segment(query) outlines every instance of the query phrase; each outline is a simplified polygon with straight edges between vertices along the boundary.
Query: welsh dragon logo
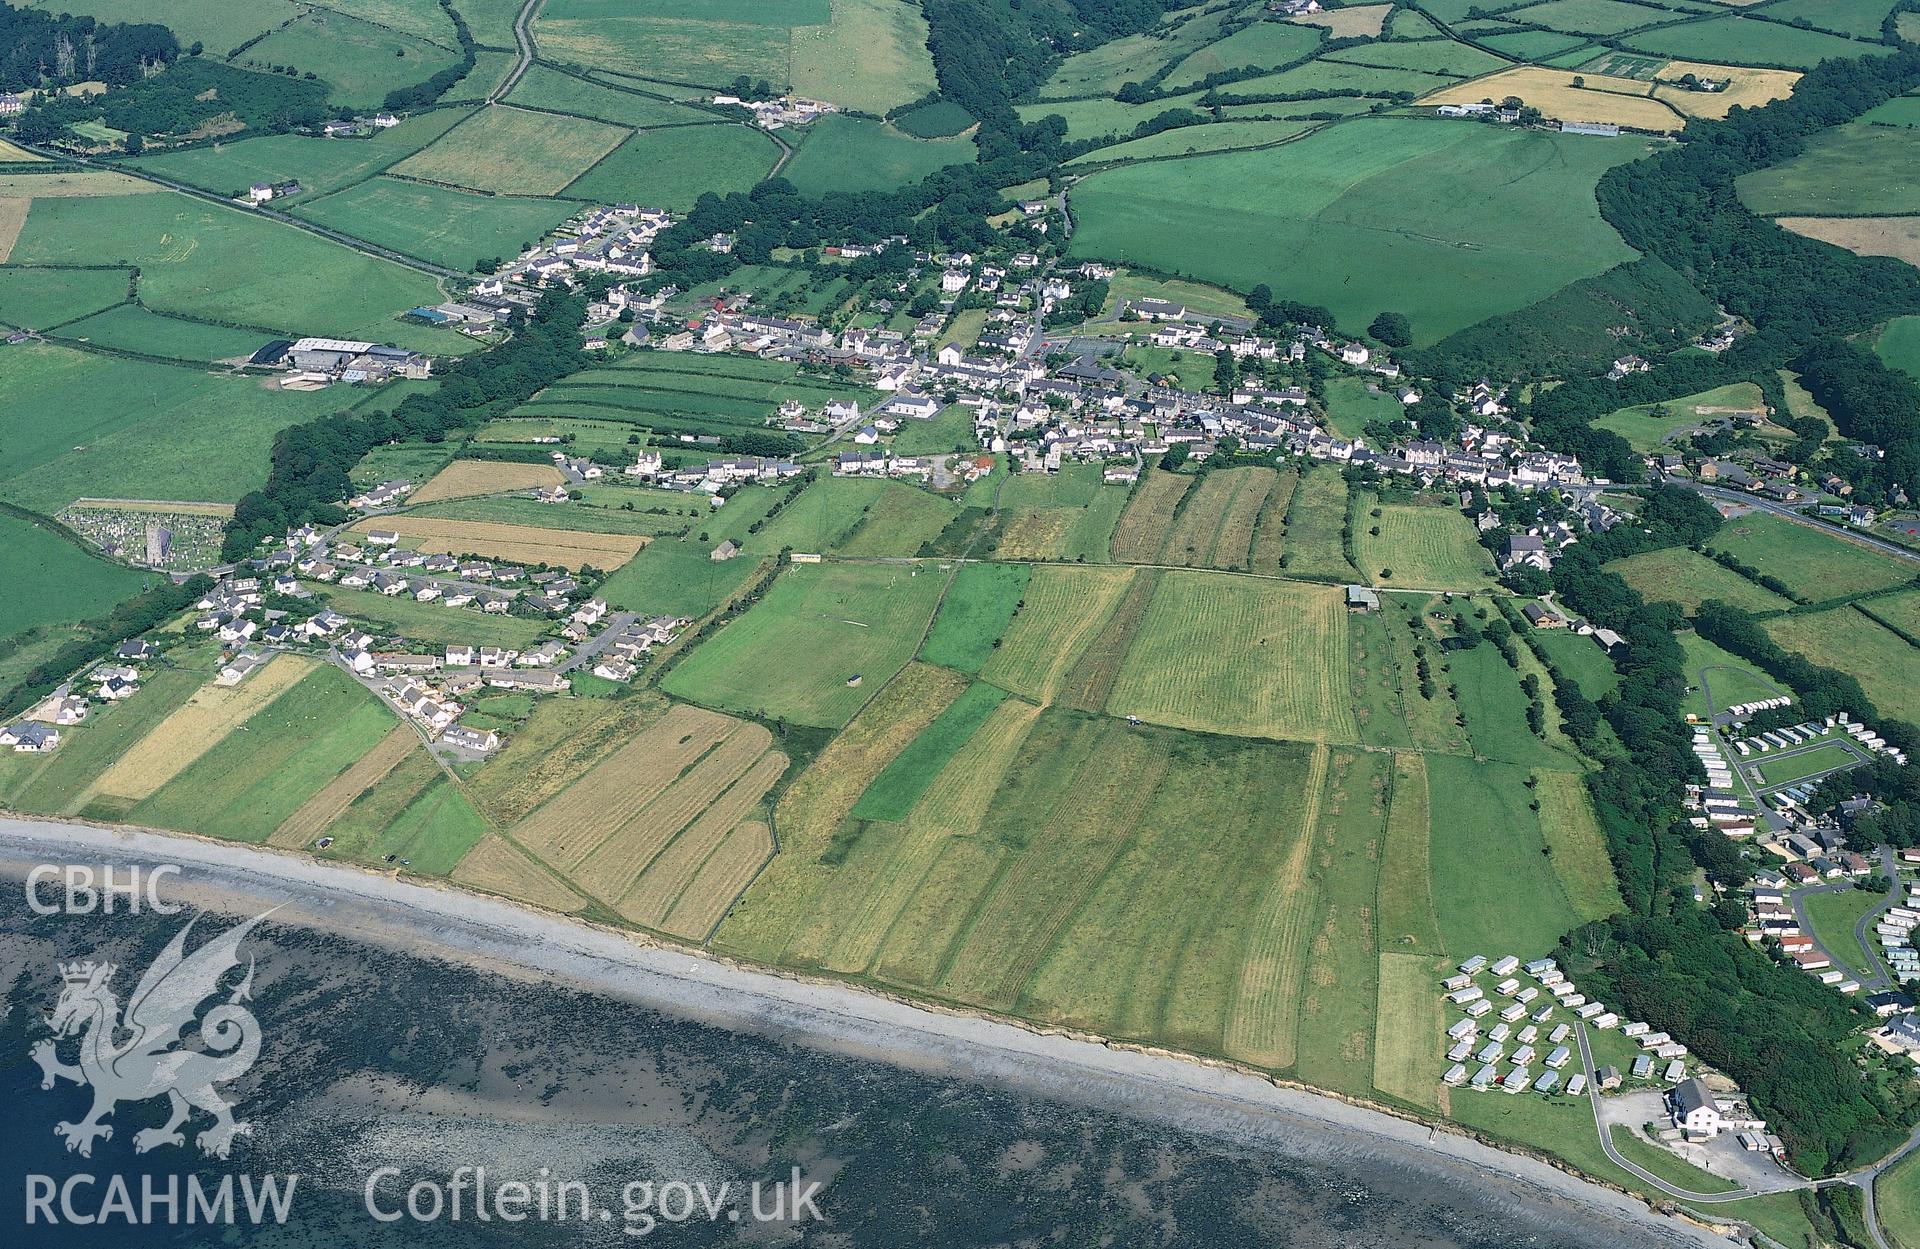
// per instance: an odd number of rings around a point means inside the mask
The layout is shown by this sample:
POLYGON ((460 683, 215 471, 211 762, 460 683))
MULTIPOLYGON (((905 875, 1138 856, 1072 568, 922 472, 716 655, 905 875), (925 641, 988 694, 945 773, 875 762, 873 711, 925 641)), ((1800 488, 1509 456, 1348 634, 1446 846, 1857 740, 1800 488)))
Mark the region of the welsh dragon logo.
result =
POLYGON ((138 1102, 166 1095, 172 1108, 166 1124, 134 1134, 136 1153, 186 1142, 180 1130, 195 1108, 213 1116, 214 1123, 198 1133, 198 1145, 205 1155, 226 1159, 236 1136, 250 1134, 251 1124, 233 1119, 232 1106, 215 1087, 244 1075, 260 1054, 260 1029, 254 1014, 240 1003, 249 1000, 253 969, 250 959, 244 975, 223 1000, 199 1016, 200 1005, 220 991, 223 978, 240 964, 238 946, 265 914, 235 926, 187 955, 184 946, 193 921, 184 926, 141 977, 123 1014, 111 985, 117 966, 89 961, 60 965, 63 990, 47 1021, 55 1037, 35 1043, 29 1054, 43 1070, 42 1089, 53 1088, 57 1077, 93 1088, 93 1107, 81 1122, 60 1122, 53 1131, 81 1156, 90 1158, 96 1139, 111 1139, 113 1127, 103 1122, 121 1101, 138 1102), (60 1061, 57 1042, 79 1036, 77 1065, 60 1061), (198 1017, 199 1048, 186 1048, 181 1033, 198 1017))

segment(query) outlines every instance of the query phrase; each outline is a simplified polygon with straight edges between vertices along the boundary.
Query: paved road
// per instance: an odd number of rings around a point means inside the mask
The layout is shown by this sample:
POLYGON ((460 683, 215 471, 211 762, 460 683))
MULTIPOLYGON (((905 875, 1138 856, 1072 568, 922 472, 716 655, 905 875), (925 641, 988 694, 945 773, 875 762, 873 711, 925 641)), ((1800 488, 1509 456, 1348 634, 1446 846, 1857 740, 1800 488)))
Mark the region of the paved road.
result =
POLYGON ((1920 564, 1920 552, 1897 543, 1826 522, 1764 497, 1704 484, 1685 478, 1668 475, 1664 478, 1668 484, 1684 486, 1704 495, 1711 500, 1740 504, 1859 543, 1872 547, 1881 552, 1911 563, 1920 564))
POLYGON ((595 658, 606 649, 617 632, 626 628, 638 618, 633 612, 616 612, 609 616, 605 628, 579 645, 572 657, 557 667, 557 671, 564 674, 583 667, 590 668, 595 658))
POLYGON ((1592 1104, 1599 1143, 1609 1160, 1656 1190, 1686 1201, 1704 1204, 1719 1204, 1758 1195, 1761 1191, 1786 1191, 1813 1186, 1813 1182, 1794 1175, 1777 1188, 1763 1190, 1741 1187, 1718 1193, 1698 1193, 1678 1187, 1645 1170, 1622 1155, 1613 1143, 1609 1124, 1602 1108, 1602 1102, 1585 1022, 1578 1022, 1575 1026, 1583 1068, 1586 1074, 1588 1095, 1592 1104))
POLYGON ((504 98, 517 84, 533 62, 536 52, 529 28, 534 15, 544 0, 527 0, 513 23, 513 31, 519 54, 519 59, 514 68, 502 83, 488 96, 487 103, 492 104, 504 98))
POLYGON ((1879 848, 1881 870, 1895 881, 1888 894, 1856 922, 1854 934, 1859 950, 1844 958, 1842 952, 1828 948, 1813 936, 1814 928, 1805 909, 1804 900, 1812 895, 1850 892, 1856 886, 1850 881, 1807 887, 1787 895, 1796 923, 1802 933, 1810 937, 1839 970, 1856 970, 1861 992, 1871 992, 1891 987, 1892 980, 1868 939, 1868 931, 1885 911, 1900 901, 1902 894, 1891 850, 1884 846, 1879 848))
POLYGON ((444 267, 290 215, 264 206, 242 207, 227 197, 120 163, 98 161, 59 150, 26 144, 16 144, 24 149, 44 157, 63 161, 94 169, 114 172, 153 183, 171 190, 238 211, 247 211, 331 241, 372 257, 385 260, 441 278, 466 279, 470 276, 458 270, 444 267))

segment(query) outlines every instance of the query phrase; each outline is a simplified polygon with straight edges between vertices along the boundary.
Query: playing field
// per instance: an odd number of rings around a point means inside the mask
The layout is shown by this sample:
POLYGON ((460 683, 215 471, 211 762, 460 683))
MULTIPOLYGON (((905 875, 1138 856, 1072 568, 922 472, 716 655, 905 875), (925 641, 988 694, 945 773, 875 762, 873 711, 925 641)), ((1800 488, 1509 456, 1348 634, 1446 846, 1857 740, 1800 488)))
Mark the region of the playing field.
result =
POLYGON ((424 552, 482 556, 530 564, 546 564, 575 569, 587 567, 610 571, 626 563, 646 544, 643 536, 549 529, 518 525, 403 514, 363 520, 350 531, 362 535, 373 529, 400 533, 401 545, 424 552))
POLYGON ((1490 554, 1479 544, 1473 522, 1449 503, 1376 503, 1370 498, 1362 500, 1362 515, 1356 518, 1354 542, 1359 561, 1372 584, 1438 589, 1482 589, 1494 575, 1490 554))
POLYGON ((1607 565, 1647 600, 1677 602, 1691 615, 1706 601, 1719 600, 1749 611, 1763 612, 1781 610, 1791 606, 1790 601, 1700 554, 1679 546, 1639 554, 1607 565))
POLYGON ((1744 564, 1776 578, 1805 599, 1818 602, 1893 586, 1912 578, 1910 565, 1820 530, 1763 513, 1752 513, 1728 520, 1708 542, 1710 549, 1730 553, 1744 564))
POLYGON ((789 567, 760 602, 698 646, 670 672, 662 686, 667 692, 697 702, 766 717, 825 727, 840 727, 913 656, 943 588, 946 575, 926 566, 832 564, 789 567))
POLYGON ((1259 282, 1280 283, 1297 299, 1331 307, 1342 325, 1357 331, 1383 309, 1405 312, 1423 344, 1481 319, 1540 300, 1567 283, 1630 258, 1630 253, 1598 215, 1591 189, 1604 169, 1644 154, 1644 142, 1398 119, 1364 119, 1261 153, 1222 154, 1113 170, 1091 176, 1071 196, 1078 227, 1071 246, 1077 255, 1140 261, 1246 289, 1259 282), (1503 217, 1518 213, 1538 227, 1521 233, 1498 227, 1503 217))
POLYGON ((1002 646, 1009 626, 1022 607, 1031 572, 1025 565, 1001 564, 967 564, 958 570, 936 616, 920 655, 924 661, 975 674, 1002 646))
POLYGON ((1586 76, 1583 89, 1571 86, 1576 75, 1568 71, 1526 65, 1438 91, 1424 98, 1422 104, 1473 103, 1490 98, 1497 101, 1513 95, 1552 118, 1567 121, 1614 123, 1640 130, 1668 132, 1682 128, 1686 120, 1664 104, 1645 96, 1646 84, 1624 79, 1604 79, 1596 75, 1586 76))
POLYGON ((1354 742, 1358 735, 1347 700, 1347 618, 1339 590, 1187 572, 1168 572, 1163 577, 1115 680, 1106 708, 1110 714, 1211 732, 1312 741, 1354 742))
POLYGON ((399 163, 391 172, 413 178, 504 194, 539 196, 556 194, 621 143, 629 133, 622 128, 587 119, 533 112, 496 105, 479 111, 429 147, 399 163))
POLYGON ((395 178, 375 177, 346 189, 299 205, 298 215, 355 237, 428 261, 466 272, 483 260, 517 257, 524 245, 541 238, 578 206, 560 201, 471 194, 449 188, 395 178))
POLYGON ((564 483, 565 477, 556 466, 499 461, 455 460, 406 498, 412 504, 555 486, 564 483))
POLYGON ((1812 614, 1779 616, 1762 625, 1775 642, 1817 664, 1855 676, 1881 715, 1897 717, 1910 714, 1920 703, 1920 649, 1850 605, 1812 614))

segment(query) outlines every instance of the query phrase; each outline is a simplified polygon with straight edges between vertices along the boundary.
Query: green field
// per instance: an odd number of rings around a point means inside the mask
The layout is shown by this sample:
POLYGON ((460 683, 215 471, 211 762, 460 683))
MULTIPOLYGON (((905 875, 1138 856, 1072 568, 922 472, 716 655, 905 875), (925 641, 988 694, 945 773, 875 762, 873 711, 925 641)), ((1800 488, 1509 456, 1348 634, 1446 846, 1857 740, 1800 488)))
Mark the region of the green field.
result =
POLYGON ((1503 763, 1479 762, 1448 755, 1427 755, 1433 827, 1448 831, 1431 842, 1432 886, 1439 927, 1449 955, 1459 958, 1482 952, 1492 959, 1511 952, 1525 958, 1551 954, 1560 936, 1581 923, 1555 871, 1553 861, 1541 852, 1545 843, 1538 814, 1529 809, 1528 770, 1503 763))
MULTIPOLYGON (((1572 760, 1533 732, 1527 721, 1528 700, 1520 684, 1522 674, 1509 666, 1491 642, 1484 642, 1474 648, 1447 652, 1445 678, 1452 684, 1474 753, 1483 758, 1546 768, 1571 767, 1572 760)), ((1551 691, 1543 689, 1541 697, 1551 716, 1551 691)))
POLYGON ((1838 607, 1823 612, 1779 616, 1762 625, 1775 642, 1821 666, 1835 669, 1855 677, 1882 716, 1902 716, 1920 704, 1920 649, 1853 607, 1838 607))
POLYGON ((146 587, 149 575, 108 562, 44 527, 0 512, 0 582, 23 591, 0 595, 0 641, 37 626, 76 622, 104 615, 112 606, 146 587))
POLYGON ((1771 759, 1758 767, 1764 786, 1783 786, 1816 774, 1834 769, 1847 767, 1856 762, 1856 756, 1839 743, 1829 743, 1782 758, 1771 759))
POLYGON ((829 808, 804 840, 790 840, 722 926, 715 943, 725 951, 834 970, 1035 1019, 1210 1053, 1234 1053, 1273 1067, 1291 1065, 1292 1024, 1307 953, 1305 932, 1265 925, 1251 932, 1239 916, 1281 914, 1315 896, 1297 870, 1305 844, 1302 811, 1319 785, 1304 746, 1199 737, 1056 710, 1039 714, 1008 699, 954 756, 903 822, 867 825, 857 837, 828 837, 839 823, 829 808))
POLYGON ((894 759, 865 790, 850 812, 855 819, 898 821, 906 817, 939 774, 975 734, 1008 694, 994 685, 976 681, 954 701, 894 759))
POLYGON ((1198 12, 1186 11, 1169 14, 1157 29, 1117 39, 1067 57, 1038 91, 1041 99, 1111 95, 1128 81, 1145 81, 1151 74, 1220 38, 1223 23, 1234 14, 1231 8, 1225 7, 1198 12))
POLYGON ((1382 310, 1403 311, 1423 344, 1479 320, 1534 303, 1570 282, 1632 257, 1598 213, 1591 190, 1604 169, 1644 153, 1644 141, 1583 139, 1481 126, 1437 126, 1414 120, 1361 118, 1263 153, 1223 154, 1101 172, 1078 185, 1072 196, 1077 229, 1071 248, 1076 255, 1142 262, 1247 290, 1260 281, 1278 285, 1294 298, 1331 307, 1343 326, 1357 331, 1382 310), (1518 213, 1538 228, 1516 233, 1500 224, 1518 213))
POLYGON ((62 745, 49 756, 0 755, 0 801, 11 809, 48 814, 76 814, 100 774, 204 685, 209 673, 177 666, 155 671, 132 698, 91 711, 85 724, 63 731, 62 745))
POLYGON ((578 208, 574 204, 554 200, 471 194, 449 188, 382 176, 299 206, 298 215, 349 235, 446 267, 467 271, 485 258, 514 258, 525 245, 538 240, 578 208))
POLYGON ((1473 523, 1449 503, 1403 504, 1375 504, 1363 497, 1355 524, 1355 552, 1369 580, 1375 585, 1443 589, 1479 589, 1491 581, 1493 566, 1489 553, 1479 544, 1473 523), (1370 514, 1376 505, 1381 514, 1378 518, 1370 514))
POLYGON ((42 343, 6 348, 6 366, 0 370, 0 497, 49 515, 81 496, 231 502, 265 482, 272 439, 281 428, 338 409, 339 399, 322 393, 267 391, 255 379, 213 376, 193 369, 100 356, 42 343))
POLYGON ((1607 565, 1647 600, 1677 602, 1691 615, 1706 601, 1719 600, 1749 611, 1762 612, 1783 610, 1792 606, 1791 602, 1695 551, 1677 547, 1645 552, 1607 565))
POLYGON ((269 340, 261 333, 166 316, 132 304, 123 304, 63 326, 52 336, 141 354, 196 363, 248 358, 269 340))
POLYGON ((1707 544, 1712 550, 1730 553, 1746 565, 1773 576, 1803 598, 1816 602, 1887 588, 1912 579, 1911 566, 1815 528, 1762 513, 1753 513, 1728 520, 1707 544))
POLYGON ((797 153, 780 172, 805 195, 816 196, 835 191, 854 193, 889 189, 917 182, 940 167, 974 161, 978 154, 972 137, 936 140, 917 139, 884 123, 864 118, 831 116, 807 126, 797 153))
POLYGON ((945 576, 933 569, 880 565, 831 564, 789 567, 760 602, 699 646, 673 669, 661 686, 666 692, 701 704, 798 723, 837 728, 845 725, 864 702, 912 657, 942 589, 945 576))
POLYGON ((1313 127, 1317 123, 1286 120, 1242 120, 1195 126, 1185 126, 1094 150, 1068 161, 1069 168, 1110 162, 1141 160, 1269 146, 1292 138, 1313 127))
POLYGON ((140 294, 150 308, 216 321, 268 327, 294 334, 320 334, 417 345, 446 340, 395 320, 406 309, 443 298, 432 278, 392 263, 367 257, 300 231, 247 213, 174 194, 36 199, 11 254, 12 263, 131 264, 141 268, 140 294))
POLYGON ((583 79, 536 63, 525 73, 508 97, 509 102, 523 107, 596 118, 619 126, 652 128, 714 122, 718 115, 629 90, 622 90, 583 79))
POLYGON ((543 619, 486 614, 476 609, 448 607, 437 601, 420 603, 405 595, 387 596, 373 591, 318 585, 314 587, 331 607, 361 624, 377 635, 391 632, 432 648, 455 642, 476 646, 487 645, 524 649, 549 632, 549 622, 543 619))
POLYGON ((544 419, 587 418, 670 434, 720 434, 762 429, 784 400, 797 399, 815 409, 836 398, 850 398, 869 405, 876 394, 863 388, 800 375, 793 365, 732 355, 704 356, 650 352, 634 355, 616 367, 583 370, 544 390, 512 413, 515 417, 544 419))
POLYGON ((627 129, 592 120, 494 105, 477 112, 433 144, 393 167, 394 174, 500 194, 543 196, 556 194, 620 145, 631 134, 627 129))
POLYGON ((1356 376, 1339 376, 1326 379, 1324 390, 1328 424, 1336 435, 1348 440, 1361 440, 1366 424, 1373 421, 1388 423, 1405 418, 1405 407, 1390 393, 1382 391, 1375 382, 1356 376))
POLYGON ((1509 67, 1507 61, 1466 44, 1443 40, 1382 43, 1341 49, 1327 54, 1326 60, 1386 68, 1400 68, 1460 78, 1477 77, 1509 67))
POLYGON ((1892 320, 1885 328, 1875 346, 1875 351, 1886 364, 1902 371, 1913 377, 1920 378, 1920 316, 1904 316, 1892 320))
POLYGON ((1786 162, 1741 176, 1736 182, 1742 200, 1752 211, 1765 215, 1837 215, 1906 214, 1920 211, 1920 178, 1914 171, 1920 159, 1920 130, 1856 122, 1812 135, 1802 152, 1786 162))
POLYGON ((119 270, 33 268, 13 265, 0 266, 0 324, 42 331, 122 302, 128 297, 129 273, 119 270))
POLYGON ((1573 682, 1586 697, 1596 702, 1618 686, 1618 672, 1606 652, 1590 636, 1583 636, 1567 629, 1533 630, 1532 638, 1562 675, 1573 682))
POLYGON ((431 503, 414 510, 413 515, 494 522, 593 533, 682 536, 701 512, 674 511, 666 515, 641 509, 655 504, 655 500, 615 487, 605 487, 606 493, 556 506, 527 498, 480 498, 431 503), (630 500, 619 499, 615 491, 639 496, 630 500), (635 506, 631 512, 622 507, 629 501, 635 506))
POLYGON ((1381 97, 1408 95, 1418 96, 1461 81, 1455 77, 1409 70, 1366 66, 1322 58, 1282 72, 1234 82, 1218 89, 1219 94, 1229 99, 1279 94, 1348 93, 1381 97))
POLYGON ((674 210, 688 209, 699 195, 709 191, 719 194, 748 189, 768 174, 778 157, 778 149, 763 133, 737 124, 643 131, 635 134, 565 188, 567 196, 598 202, 640 201, 674 210))
POLYGON ((830 551, 865 557, 913 555, 944 528, 956 510, 950 502, 926 491, 897 482, 872 479, 827 477, 817 481, 753 534, 741 530, 752 518, 746 509, 736 510, 739 500, 727 504, 717 523, 703 526, 704 532, 732 537, 749 552, 773 554, 784 548, 813 553, 830 551))
POLYGON ((1786 692, 1746 662, 1690 631, 1677 635, 1686 661, 1686 673, 1689 684, 1685 710, 1704 718, 1708 714, 1710 697, 1712 709, 1721 710, 1733 705, 1764 700, 1786 692))
POLYGON ((1285 545, 1280 565, 1288 575, 1310 579, 1348 582, 1360 577, 1344 553, 1341 535, 1347 519, 1348 488, 1338 469, 1322 463, 1309 469, 1301 478, 1285 515, 1285 545))
POLYGON ((1661 448, 1668 439, 1703 426, 1711 427, 1731 410, 1757 416, 1765 410, 1764 401, 1756 384, 1742 382, 1663 402, 1620 409, 1594 422, 1600 427, 1622 435, 1636 451, 1650 452, 1661 448))
POLYGON ((140 824, 262 843, 300 805, 388 733, 394 726, 394 716, 348 674, 330 666, 320 666, 248 719, 153 794, 134 805, 128 816, 140 824))
POLYGON ((1061 116, 1068 124, 1067 138, 1072 141, 1108 135, 1117 141, 1129 137, 1138 125, 1174 108, 1196 108, 1201 93, 1194 92, 1141 104, 1128 104, 1106 97, 1019 105, 1017 111, 1023 122, 1033 122, 1052 115, 1061 116))
POLYGON ((1767 8, 1766 15, 1774 20, 1794 22, 1804 19, 1817 28, 1876 41, 1880 39, 1883 21, 1894 6, 1891 0, 1781 0, 1767 8))
POLYGON ((1595 35, 1610 35, 1638 27, 1675 19, 1672 14, 1619 0, 1546 0, 1548 2, 1502 12, 1502 16, 1511 20, 1563 31, 1595 35))
MULTIPOLYGON (((168 0, 165 22, 182 45, 203 40, 209 53, 222 54, 296 17, 302 10, 290 0, 259 0, 238 11, 229 0, 168 0)), ((85 0, 81 3, 36 0, 32 5, 21 5, 57 13, 80 12, 106 23, 154 21, 154 7, 145 0, 85 0)))
POLYGON ((1537 61, 1583 46, 1586 41, 1581 37, 1546 31, 1517 31, 1512 33, 1493 34, 1480 36, 1477 41, 1499 52, 1523 61, 1537 61))
POLYGON ((1177 91, 1221 71, 1254 68, 1274 68, 1294 62, 1313 52, 1324 39, 1325 31, 1311 26, 1261 21, 1244 27, 1195 51, 1178 62, 1160 84, 1163 90, 1177 91))
POLYGON ((1910 1154, 1891 1169, 1881 1175, 1875 1184, 1876 1210, 1882 1229, 1899 1249, 1920 1249, 1920 1154, 1910 1154))
POLYGON ((171 179, 222 194, 239 195, 256 182, 275 184, 297 179, 303 193, 289 202, 303 202, 361 181, 429 144, 466 115, 458 109, 442 109, 406 119, 365 139, 332 139, 298 135, 263 135, 232 142, 142 156, 126 163, 171 179))
POLYGON ((1717 63, 1808 69, 1826 58, 1854 58, 1886 49, 1811 30, 1803 30, 1780 22, 1760 21, 1738 16, 1724 16, 1625 36, 1624 43, 1635 49, 1672 58, 1717 63))
POLYGON ((935 88, 924 18, 915 7, 874 0, 810 0, 767 8, 734 3, 693 5, 656 4, 637 14, 631 6, 575 0, 544 7, 533 30, 544 54, 557 61, 571 61, 648 78, 726 88, 739 75, 768 78, 777 91, 789 85, 798 93, 878 114, 923 97, 935 88))
POLYGON ((957 573, 941 605, 920 655, 924 661, 969 673, 977 673, 999 647, 1023 599, 1031 571, 1024 565, 990 564, 966 564, 957 573))
POLYGON ((713 544, 691 538, 655 540, 602 584, 599 592, 613 606, 646 614, 666 614, 698 619, 716 608, 754 573, 755 561, 743 558, 721 563, 710 559, 713 544))
POLYGON ((250 68, 290 65, 302 72, 311 72, 328 84, 331 104, 368 109, 379 105, 390 91, 418 84, 460 61, 450 21, 443 23, 445 43, 434 42, 331 11, 315 8, 248 48, 234 64, 250 68))

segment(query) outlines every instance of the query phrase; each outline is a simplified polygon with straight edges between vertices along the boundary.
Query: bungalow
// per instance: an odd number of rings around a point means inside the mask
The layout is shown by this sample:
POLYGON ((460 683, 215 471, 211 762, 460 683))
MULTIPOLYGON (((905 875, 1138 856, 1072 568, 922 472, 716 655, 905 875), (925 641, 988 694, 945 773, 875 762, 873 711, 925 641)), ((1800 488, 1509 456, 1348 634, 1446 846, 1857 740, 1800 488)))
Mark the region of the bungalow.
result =
POLYGON ((489 729, 485 730, 456 725, 445 729, 439 740, 444 744, 475 753, 490 754, 499 748, 500 740, 496 732, 489 729))
POLYGON ((62 737, 57 728, 41 723, 19 722, 0 727, 0 746, 9 746, 17 753, 44 753, 56 749, 62 737))

